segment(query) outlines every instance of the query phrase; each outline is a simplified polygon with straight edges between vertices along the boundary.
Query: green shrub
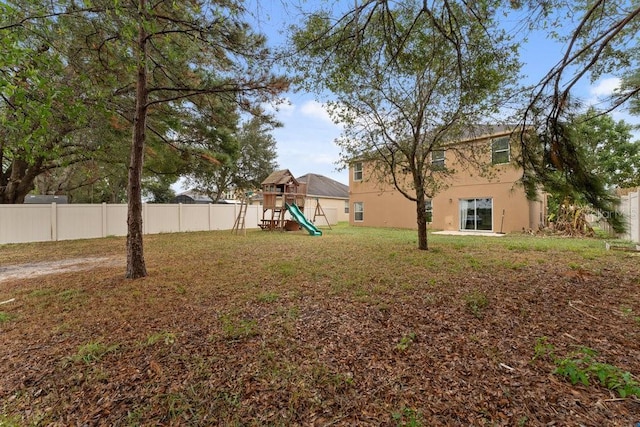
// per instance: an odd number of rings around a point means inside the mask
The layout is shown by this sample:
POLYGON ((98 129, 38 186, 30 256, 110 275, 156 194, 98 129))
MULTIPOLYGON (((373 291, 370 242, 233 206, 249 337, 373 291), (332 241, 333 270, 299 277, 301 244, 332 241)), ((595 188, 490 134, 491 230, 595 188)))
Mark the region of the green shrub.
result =
POLYGON ((576 351, 564 358, 556 357, 552 345, 548 343, 546 337, 538 338, 535 350, 534 360, 537 358, 548 358, 552 360, 556 367, 553 373, 561 376, 565 378, 574 385, 580 383, 590 387, 592 380, 596 380, 604 387, 615 392, 621 397, 635 396, 640 397, 640 384, 635 380, 630 372, 624 371, 620 368, 610 364, 597 361, 597 352, 587 347, 581 347, 576 351))
POLYGON ((489 302, 487 296, 483 293, 479 291, 473 291, 473 292, 464 296, 465 301, 467 307, 473 315, 477 318, 482 318, 484 309, 488 306, 489 302))
POLYGON ((414 341, 416 337, 416 334, 412 332, 403 336, 400 341, 397 345, 396 348, 401 351, 403 351, 407 350, 414 341))
POLYGON ((422 427, 422 414, 414 409, 405 407, 401 411, 392 413, 392 417, 395 422, 397 426, 412 427, 422 427))
POLYGON ((11 314, 4 312, 0 312, 0 324, 5 323, 13 319, 14 315, 13 317, 11 314))
POLYGON ((253 320, 240 319, 229 315, 224 315, 219 318, 222 324, 223 335, 226 339, 233 340, 247 338, 258 335, 257 321, 253 320))
POLYGON ((98 361, 107 354, 117 351, 120 345, 113 345, 109 346, 100 342, 90 342, 79 347, 78 351, 75 355, 71 357, 71 360, 75 362, 82 361, 87 364, 98 361))

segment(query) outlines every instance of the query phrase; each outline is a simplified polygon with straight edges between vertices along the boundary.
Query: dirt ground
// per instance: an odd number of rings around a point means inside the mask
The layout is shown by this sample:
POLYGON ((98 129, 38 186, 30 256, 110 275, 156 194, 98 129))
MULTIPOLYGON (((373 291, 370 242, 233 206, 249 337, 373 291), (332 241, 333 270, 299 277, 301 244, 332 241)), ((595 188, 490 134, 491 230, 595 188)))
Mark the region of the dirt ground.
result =
POLYGON ((113 266, 124 265, 124 261, 116 259, 112 257, 86 257, 84 258, 75 258, 57 261, 39 262, 24 264, 17 264, 4 266, 0 266, 0 283, 14 279, 19 279, 32 278, 45 275, 59 274, 67 272, 89 270, 99 264, 102 265, 113 266))

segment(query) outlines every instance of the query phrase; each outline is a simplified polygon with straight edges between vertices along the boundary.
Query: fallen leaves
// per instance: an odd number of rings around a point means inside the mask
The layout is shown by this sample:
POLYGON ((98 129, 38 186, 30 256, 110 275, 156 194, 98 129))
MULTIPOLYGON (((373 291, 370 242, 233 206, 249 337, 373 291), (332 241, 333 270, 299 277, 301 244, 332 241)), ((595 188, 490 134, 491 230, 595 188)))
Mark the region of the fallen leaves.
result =
POLYGON ((407 248, 406 234, 393 241, 386 232, 380 240, 339 229, 318 239, 302 239, 299 234, 249 233, 246 240, 221 233, 154 236, 147 248, 151 276, 142 281, 123 281, 112 265, 98 266, 89 274, 81 271, 6 281, 0 289, 0 301, 16 298, 21 303, 2 306, 12 318, 1 324, 0 396, 4 412, 0 421, 18 419, 18 425, 268 425, 333 426, 370 425, 563 425, 629 425, 640 420, 640 405, 634 398, 618 399, 601 386, 573 386, 554 374, 552 362, 534 358, 535 341, 545 336, 557 352, 569 353, 578 346, 594 347, 607 362, 636 374, 640 373, 640 325, 633 320, 640 312, 639 272, 635 261, 621 252, 582 259, 578 250, 525 251, 525 243, 504 238, 486 245, 473 240, 437 242, 438 251, 423 253, 407 248), (72 358, 89 342, 118 347, 100 358, 72 358), (571 263, 581 264, 581 280, 563 275, 571 263), (479 266, 470 268, 460 255, 468 252, 479 266), (286 254, 288 263, 273 261, 286 254), (389 261, 387 250, 399 254, 389 261))

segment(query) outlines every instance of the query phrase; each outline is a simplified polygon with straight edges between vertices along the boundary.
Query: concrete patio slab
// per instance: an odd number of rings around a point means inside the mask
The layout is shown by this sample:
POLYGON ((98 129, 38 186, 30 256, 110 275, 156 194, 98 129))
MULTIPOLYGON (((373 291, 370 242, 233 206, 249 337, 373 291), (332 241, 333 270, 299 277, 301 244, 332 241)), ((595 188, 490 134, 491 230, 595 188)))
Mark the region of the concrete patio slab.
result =
POLYGON ((454 230, 449 231, 445 230, 446 231, 442 231, 432 232, 432 234, 443 235, 469 236, 474 236, 497 237, 502 237, 506 235, 505 233, 482 232, 466 231, 452 231, 454 230))

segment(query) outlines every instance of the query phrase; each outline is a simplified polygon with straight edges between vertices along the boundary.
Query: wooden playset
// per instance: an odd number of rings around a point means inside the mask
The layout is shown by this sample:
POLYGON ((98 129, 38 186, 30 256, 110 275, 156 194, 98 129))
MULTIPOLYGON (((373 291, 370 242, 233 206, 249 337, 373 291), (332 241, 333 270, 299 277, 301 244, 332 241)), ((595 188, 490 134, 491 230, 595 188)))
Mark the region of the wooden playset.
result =
POLYGON ((298 182, 288 169, 272 172, 261 184, 263 201, 262 207, 263 211, 262 219, 259 225, 263 230, 286 230, 290 231, 297 230, 301 227, 305 228, 311 235, 322 235, 322 232, 319 230, 309 221, 303 215, 307 189, 306 183, 298 182), (285 217, 285 212, 289 212, 291 219, 285 217))
MULTIPOLYGON (((306 183, 298 182, 293 176, 289 170, 281 170, 271 173, 262 183, 262 202, 263 213, 259 225, 262 230, 271 230, 294 231, 303 228, 312 236, 321 236, 322 232, 310 221, 303 215, 307 187, 306 183), (289 212, 289 219, 284 215, 289 212)), ((245 225, 245 218, 251 192, 245 194, 240 198, 241 202, 239 212, 233 227, 233 232, 246 234, 245 225)), ((316 197, 316 209, 313 221, 319 216, 324 216, 328 225, 329 223, 316 197)))
MULTIPOLYGON (((293 204, 297 205, 299 209, 303 210, 306 196, 306 184, 298 182, 288 169, 276 171, 271 174, 261 183, 263 202, 263 214, 260 226, 263 230, 282 230, 287 228, 287 222, 284 215, 287 210, 287 204, 293 204)), ((288 224, 290 228, 297 227, 297 224, 288 224)))

